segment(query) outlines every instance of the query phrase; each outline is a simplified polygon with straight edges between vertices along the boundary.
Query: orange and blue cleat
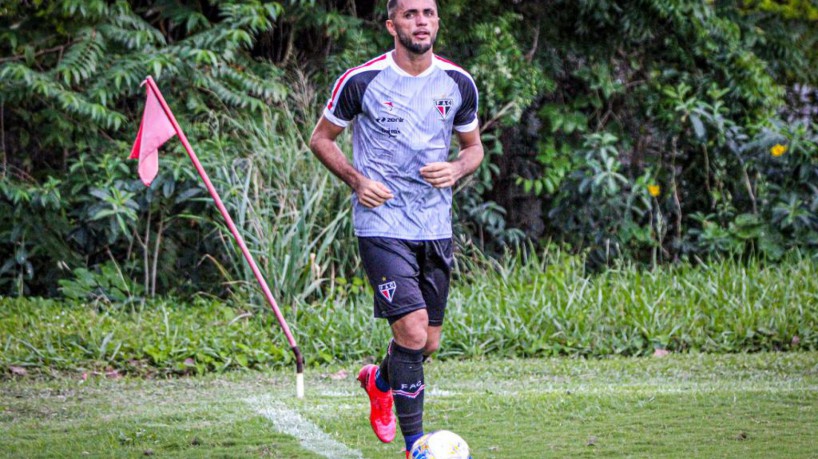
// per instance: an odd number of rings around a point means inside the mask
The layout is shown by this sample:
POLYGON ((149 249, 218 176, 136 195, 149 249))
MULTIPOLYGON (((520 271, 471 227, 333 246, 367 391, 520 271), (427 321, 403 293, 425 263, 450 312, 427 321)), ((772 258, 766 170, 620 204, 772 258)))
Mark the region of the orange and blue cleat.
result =
POLYGON ((373 364, 368 364, 361 369, 357 378, 360 382, 363 389, 367 392, 370 402, 370 424, 379 440, 385 443, 392 442, 396 434, 396 418, 392 410, 393 404, 392 389, 386 392, 382 391, 376 386, 375 377, 379 367, 373 364))

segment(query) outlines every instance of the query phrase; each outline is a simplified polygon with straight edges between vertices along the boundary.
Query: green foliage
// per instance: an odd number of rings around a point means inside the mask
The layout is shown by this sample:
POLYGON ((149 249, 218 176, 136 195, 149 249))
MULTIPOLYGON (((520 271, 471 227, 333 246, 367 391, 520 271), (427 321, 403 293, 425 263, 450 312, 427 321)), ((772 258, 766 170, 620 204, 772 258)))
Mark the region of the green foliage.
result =
POLYGON ((473 77, 480 82, 481 93, 492 95, 483 99, 482 118, 486 120, 481 129, 486 130, 490 125, 499 120, 508 125, 518 122, 524 108, 530 106, 536 97, 546 91, 553 89, 553 82, 546 77, 541 69, 534 65, 523 53, 513 33, 523 24, 524 18, 511 12, 502 16, 492 18, 492 21, 476 24, 472 33, 475 56, 471 59, 469 69, 473 77))
POLYGON ((101 301, 108 303, 114 302, 122 304, 129 304, 142 296, 141 286, 131 279, 125 278, 120 268, 111 261, 98 266, 99 272, 93 272, 83 268, 78 268, 73 271, 73 278, 60 280, 61 292, 67 299, 77 302, 92 301, 92 302, 101 301))
MULTIPOLYGON (((254 61, 249 54, 255 35, 272 28, 281 8, 278 4, 257 2, 223 3, 215 10, 208 8, 199 11, 170 2, 157 2, 153 7, 133 6, 128 2, 81 2, 67 0, 47 3, 20 3, 3 11, 4 36, 0 74, 5 83, 0 90, 0 99, 7 110, 8 125, 21 132, 37 132, 37 126, 53 125, 50 135, 9 143, 11 152, 28 150, 40 155, 54 155, 48 150, 82 149, 84 143, 95 148, 111 140, 108 136, 124 127, 125 120, 139 118, 131 105, 142 93, 138 84, 150 73, 167 89, 174 83, 183 83, 188 109, 194 113, 217 103, 233 108, 258 110, 268 103, 282 99, 286 91, 274 76, 281 74, 274 66, 254 61), (59 118, 68 118, 70 122, 54 123, 59 118), (76 138, 87 139, 78 145, 76 138)), ((180 109, 177 116, 186 114, 180 109)))
MULTIPOLYGON (((383 31, 385 2, 338 2, 326 0, 193 2, 158 0, 148 2, 63 0, 54 2, 6 2, 0 9, 0 212, 14 217, 0 221, 0 292, 9 295, 56 295, 69 284, 107 292, 114 281, 111 265, 139 284, 136 300, 163 292, 224 294, 253 287, 255 281, 176 140, 163 147, 160 177, 148 191, 134 177, 133 162, 125 162, 145 98, 139 82, 153 75, 259 261, 278 298, 310 300, 348 295, 336 280, 362 278, 348 216, 348 191, 313 159, 304 145, 332 82, 345 70, 391 48, 393 38, 383 31)), ((618 257, 650 264, 731 254, 779 259, 791 248, 816 249, 815 131, 810 122, 814 116, 818 40, 814 4, 800 0, 739 2, 582 0, 550 2, 440 1, 441 29, 435 51, 470 70, 480 90, 480 122, 487 158, 476 174, 456 188, 457 233, 462 241, 473 239, 480 250, 499 256, 529 237, 545 245, 553 241, 587 255, 591 265, 613 265, 618 257), (782 156, 769 154, 776 144, 787 148, 782 156)))
POLYGON ((270 340, 268 329, 273 324, 264 318, 215 302, 195 302, 189 305, 164 302, 153 304, 149 307, 117 305, 94 308, 81 304, 73 306, 47 301, 21 301, 6 301, 2 308, 4 335, 8 337, 4 359, 11 358, 20 365, 33 367, 42 366, 60 369, 74 369, 78 364, 90 368, 114 367, 127 372, 162 374, 185 374, 282 364, 291 360, 286 347, 278 346, 270 340), (26 328, 43 326, 32 333, 22 333, 26 328), (27 357, 11 357, 26 348, 27 357), (48 322, 63 324, 55 329, 48 322))
POLYGON ((0 115, 3 121, 2 210, 18 217, 0 224, 0 284, 8 294, 55 294, 57 279, 67 275, 100 271, 99 263, 111 261, 120 265, 126 277, 144 279, 142 291, 147 296, 172 285, 182 289, 190 281, 209 281, 213 269, 194 270, 201 256, 221 244, 212 234, 210 207, 200 201, 203 189, 194 170, 178 156, 163 155, 161 173, 153 187, 147 191, 136 181, 130 163, 125 161, 142 109, 144 92, 139 83, 149 74, 154 76, 168 99, 191 140, 207 135, 208 127, 195 121, 216 106, 220 110, 260 111, 287 96, 279 67, 254 59, 251 52, 260 34, 272 29, 283 8, 275 2, 226 2, 189 6, 164 1, 142 4, 129 2, 67 1, 18 3, 0 9, 3 38, 0 42, 0 115), (156 268, 160 265, 197 273, 194 277, 156 268), (35 196, 56 193, 55 203, 40 203, 35 196))
MULTIPOLYGON (((524 120, 526 135, 506 141, 506 151, 521 150, 516 144, 528 144, 516 161, 526 161, 512 170, 518 190, 537 197, 547 218, 545 237, 567 242, 577 248, 590 248, 593 262, 608 263, 616 256, 654 262, 690 256, 703 257, 721 253, 755 253, 776 259, 790 247, 813 248, 810 209, 812 189, 803 182, 768 186, 768 180, 780 180, 788 175, 772 164, 793 166, 791 178, 810 174, 815 134, 810 128, 784 122, 783 104, 789 84, 815 82, 813 43, 816 29, 803 2, 747 2, 743 5, 721 2, 667 2, 644 0, 637 6, 609 0, 585 0, 577 2, 560 2, 551 9, 534 10, 533 2, 522 2, 517 8, 547 47, 532 49, 531 58, 557 86, 534 101, 529 110, 537 113, 536 119, 524 120), (777 143, 786 146, 793 132, 801 132, 804 152, 798 165, 784 157, 771 159, 769 149, 777 143), (601 138, 611 139, 610 151, 592 147, 601 138), (648 195, 648 185, 662 191, 654 198, 648 195)), ((521 40, 532 33, 530 28, 521 28, 514 35, 521 40)), ((508 219, 517 221, 513 205, 508 219)))
POLYGON ((810 21, 814 21, 818 20, 818 7, 812 2, 808 0, 788 0, 782 1, 760 0, 744 1, 744 8, 750 11, 761 11, 774 13, 788 19, 805 19, 810 21))
MULTIPOLYGON (((436 358, 580 356, 649 355, 657 348, 681 352, 748 352, 778 350, 818 350, 818 307, 813 299, 818 286, 814 260, 792 254, 778 265, 729 261, 695 267, 684 265, 645 271, 624 265, 597 275, 585 274, 585 260, 560 253, 537 254, 533 250, 528 257, 510 256, 501 264, 487 257, 458 259, 458 277, 466 271, 481 282, 455 284, 448 306, 444 346, 436 358)), ((232 304, 200 296, 185 302, 169 299, 145 303, 66 302, 26 299, 0 299, 0 333, 4 338, 0 367, 17 366, 70 370, 111 367, 125 373, 180 374, 291 365, 292 356, 272 314, 255 310, 237 296, 232 304)), ((372 290, 361 279, 343 280, 328 301, 301 302, 281 309, 310 365, 356 361, 381 355, 390 333, 385 323, 371 319, 372 290)), ((106 294, 134 295, 117 289, 136 289, 124 282, 107 284, 87 273, 79 273, 79 279, 68 284, 106 294)), ((101 270, 104 277, 119 278, 112 266, 101 270)))
POLYGON ((28 295, 34 286, 42 285, 41 277, 47 276, 53 279, 60 277, 60 270, 66 267, 68 263, 79 262, 77 254, 72 252, 66 242, 65 237, 70 225, 68 214, 69 210, 62 196, 62 182, 55 178, 50 178, 41 185, 23 181, 0 180, 0 212, 7 217, 0 226, 0 288, 12 295, 28 295))
MULTIPOLYGON (((275 298, 286 303, 298 303, 305 299, 333 295, 336 277, 347 277, 357 260, 351 249, 354 243, 348 205, 349 188, 344 184, 332 178, 310 152, 291 112, 283 109, 280 113, 266 110, 258 120, 243 118, 234 119, 219 117, 213 119, 211 137, 201 144, 209 153, 214 178, 231 215, 267 280, 275 298)), ((252 292, 259 292, 255 277, 245 261, 228 228, 219 221, 221 237, 229 262, 226 268, 229 283, 242 285, 252 292)), ((265 300, 259 296, 257 304, 264 309, 265 300)))
MULTIPOLYGON (((480 282, 457 289, 447 310, 446 343, 440 357, 511 356, 577 355, 600 356, 612 354, 645 355, 659 348, 676 351, 741 352, 769 349, 790 349, 804 343, 804 336, 816 337, 812 329, 818 311, 808 299, 816 285, 812 277, 813 263, 796 255, 781 265, 742 264, 733 260, 697 267, 683 265, 649 271, 635 270, 627 264, 594 276, 585 275, 585 262, 577 258, 547 255, 540 258, 516 258, 501 265, 487 265, 480 282)), ((472 272, 483 272, 472 265, 472 272)))

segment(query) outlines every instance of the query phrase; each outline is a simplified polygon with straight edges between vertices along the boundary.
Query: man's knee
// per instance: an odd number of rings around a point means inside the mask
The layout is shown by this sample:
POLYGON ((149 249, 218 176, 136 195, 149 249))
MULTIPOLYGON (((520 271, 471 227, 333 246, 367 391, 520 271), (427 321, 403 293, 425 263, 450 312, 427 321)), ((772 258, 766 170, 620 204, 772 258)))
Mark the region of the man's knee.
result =
POLYGON ((393 324, 392 328, 395 341, 400 345, 409 349, 425 349, 428 341, 428 334, 427 330, 428 324, 428 317, 425 309, 411 312, 393 324))
POLYGON ((412 328, 406 329, 401 333, 395 335, 395 341, 402 346, 409 349, 425 349, 427 338, 426 330, 422 327, 414 327, 412 328))

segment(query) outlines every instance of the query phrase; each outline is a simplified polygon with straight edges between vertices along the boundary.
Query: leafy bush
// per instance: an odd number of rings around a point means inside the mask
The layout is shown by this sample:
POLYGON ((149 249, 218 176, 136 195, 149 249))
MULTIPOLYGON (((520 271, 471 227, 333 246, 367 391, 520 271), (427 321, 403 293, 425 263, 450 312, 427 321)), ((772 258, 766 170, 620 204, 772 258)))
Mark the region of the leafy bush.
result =
MULTIPOLYGON (((450 298, 442 347, 436 358, 471 358, 489 355, 505 357, 647 355, 659 348, 679 352, 747 352, 781 350, 818 349, 818 307, 814 300, 818 287, 815 262, 791 253, 781 265, 727 261, 696 267, 682 265, 647 271, 622 266, 596 275, 586 275, 583 259, 555 252, 538 255, 509 256, 502 265, 490 258, 472 256, 458 259, 460 277, 466 269, 481 282, 456 282, 450 298)), ((273 316, 235 298, 230 304, 200 296, 184 303, 169 299, 147 303, 80 303, 30 299, 0 299, 0 335, 4 336, 0 365, 67 370, 113 369, 136 374, 184 374, 293 364, 293 358, 273 316)), ((340 361, 357 361, 381 357, 390 334, 385 323, 371 318, 372 290, 359 280, 357 288, 335 289, 335 296, 325 301, 292 304, 282 310, 310 366, 340 361)))
MULTIPOLYGON (((313 156, 299 130, 293 113, 285 109, 265 111, 260 119, 220 117, 214 125, 211 139, 205 140, 202 145, 211 155, 209 162, 215 181, 223 191, 222 197, 260 268, 268 277, 268 283, 276 298, 295 303, 332 294, 336 277, 343 278, 356 273, 355 267, 358 263, 349 211, 349 189, 340 180, 335 180, 313 156)), ((256 280, 235 243, 232 235, 219 217, 218 221, 220 237, 227 260, 222 271, 228 283, 246 287, 247 292, 258 292, 256 280)))
MULTIPOLYGON (((814 65, 818 28, 807 18, 815 14, 815 7, 804 1, 723 3, 641 1, 585 0, 555 3, 552 8, 535 8, 535 2, 515 2, 514 11, 523 15, 528 26, 514 29, 515 46, 529 51, 525 54, 555 85, 536 92, 519 127, 508 128, 511 134, 503 137, 504 151, 514 156, 501 161, 500 182, 512 176, 517 189, 497 193, 497 203, 508 210, 509 225, 523 225, 531 236, 566 242, 576 250, 590 250, 592 264, 611 264, 614 258, 654 262, 747 252, 775 259, 791 247, 813 250, 810 203, 815 199, 812 189, 799 179, 784 179, 809 176, 816 155, 815 132, 789 115, 796 107, 786 108, 786 92, 818 83, 814 65), (790 158, 769 156, 774 145, 800 152, 790 158), (598 154, 587 154, 606 139, 598 154), (530 209, 537 205, 543 210, 538 213, 530 209)), ((815 105, 802 97, 805 114, 815 105)))
MULTIPOLYGON (((124 161, 139 120, 144 94, 138 83, 152 73, 248 241, 277 296, 303 302, 337 297, 363 276, 351 243, 348 191, 313 159, 304 144, 330 85, 343 70, 391 47, 392 39, 383 30, 385 2, 290 1, 286 2, 234 1, 196 3, 62 0, 51 2, 7 2, 0 6, 0 123, 0 212, 13 218, 0 220, 0 293, 10 295, 82 296, 80 285, 88 288, 89 300, 115 299, 130 291, 135 302, 164 293, 184 295, 200 291, 221 296, 252 287, 255 282, 177 141, 163 148, 162 172, 148 191, 134 178, 133 163, 124 161), (123 289, 122 278, 140 285, 123 289)), ((816 114, 817 52, 816 6, 804 0, 727 2, 641 0, 635 3, 618 0, 499 1, 440 1, 442 28, 435 51, 460 63, 475 76, 481 95, 479 115, 487 159, 473 177, 457 186, 457 236, 474 240, 479 249, 499 257, 528 238, 543 246, 553 243, 587 256, 588 266, 614 266, 623 259, 653 264, 725 256, 757 256, 774 261, 794 247, 808 253, 816 249, 816 133, 811 125, 816 114)))

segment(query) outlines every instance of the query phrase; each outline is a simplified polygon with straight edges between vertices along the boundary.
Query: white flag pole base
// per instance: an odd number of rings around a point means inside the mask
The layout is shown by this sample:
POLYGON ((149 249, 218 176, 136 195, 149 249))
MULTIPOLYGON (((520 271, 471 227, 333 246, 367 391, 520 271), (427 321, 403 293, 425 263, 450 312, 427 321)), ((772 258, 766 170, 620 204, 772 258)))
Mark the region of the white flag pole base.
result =
POLYGON ((304 377, 303 373, 297 373, 296 378, 296 392, 297 398, 302 399, 304 398, 304 377))

